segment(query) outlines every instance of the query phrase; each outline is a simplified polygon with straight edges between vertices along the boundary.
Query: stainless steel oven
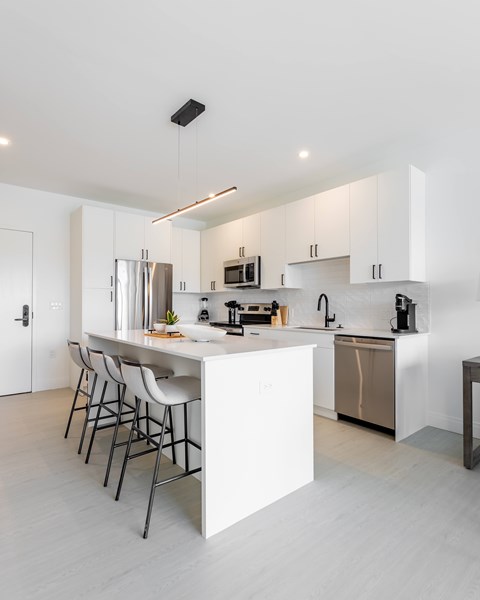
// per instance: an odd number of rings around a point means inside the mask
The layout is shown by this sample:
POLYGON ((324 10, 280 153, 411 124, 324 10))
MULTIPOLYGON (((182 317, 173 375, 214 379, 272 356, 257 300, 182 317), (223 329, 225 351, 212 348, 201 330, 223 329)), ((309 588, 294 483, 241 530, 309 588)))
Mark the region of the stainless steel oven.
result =
POLYGON ((255 256, 253 257, 249 257, 236 259, 224 262, 224 287, 229 288, 260 288, 260 256, 255 256))

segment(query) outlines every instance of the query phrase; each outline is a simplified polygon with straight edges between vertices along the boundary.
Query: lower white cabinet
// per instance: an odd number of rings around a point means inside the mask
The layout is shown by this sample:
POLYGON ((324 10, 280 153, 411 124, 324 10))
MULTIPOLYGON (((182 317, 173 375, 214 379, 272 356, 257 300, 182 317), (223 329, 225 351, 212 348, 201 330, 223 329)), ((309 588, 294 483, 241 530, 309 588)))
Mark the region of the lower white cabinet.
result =
POLYGON ((318 344, 313 351, 313 377, 314 413, 323 416, 333 419, 337 418, 334 409, 334 335, 329 333, 307 332, 293 331, 289 329, 270 327, 257 327, 246 326, 244 335, 266 339, 318 344))

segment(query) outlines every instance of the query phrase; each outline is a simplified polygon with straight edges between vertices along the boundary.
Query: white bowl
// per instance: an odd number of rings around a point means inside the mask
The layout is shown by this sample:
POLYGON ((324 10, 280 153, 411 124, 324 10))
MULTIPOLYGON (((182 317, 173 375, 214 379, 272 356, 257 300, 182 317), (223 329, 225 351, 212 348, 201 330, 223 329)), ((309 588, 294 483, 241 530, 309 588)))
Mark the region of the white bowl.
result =
POLYGON ((197 342, 206 342, 220 338, 226 335, 226 330, 209 326, 193 324, 179 324, 177 327, 179 332, 185 336, 197 342))

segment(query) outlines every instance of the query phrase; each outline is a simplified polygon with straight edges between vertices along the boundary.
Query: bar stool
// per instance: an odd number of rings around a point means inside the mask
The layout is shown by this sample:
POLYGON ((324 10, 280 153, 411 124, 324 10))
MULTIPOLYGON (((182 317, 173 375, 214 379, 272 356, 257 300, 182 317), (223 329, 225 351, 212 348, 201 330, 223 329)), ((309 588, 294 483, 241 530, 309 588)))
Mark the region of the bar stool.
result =
MULTIPOLYGON (((87 349, 76 342, 67 339, 68 347, 71 359, 81 370, 70 412, 64 437, 67 439, 74 412, 81 410, 86 410, 88 416, 89 405, 93 397, 96 381, 96 375, 94 376, 91 393, 82 389, 83 377, 88 381, 88 373, 94 372, 88 354, 87 349), (76 407, 77 400, 79 395, 86 398, 87 402, 84 406, 76 407)), ((84 425, 78 451, 80 454, 85 434, 86 425, 84 420, 84 425)))
POLYGON ((155 451, 155 448, 133 454, 130 453, 134 434, 137 433, 156 447, 157 453, 150 492, 149 502, 145 524, 143 538, 147 539, 156 488, 160 486, 174 481, 201 471, 201 467, 189 470, 189 444, 201 450, 201 446, 188 437, 187 404, 201 399, 201 383, 198 378, 187 376, 177 376, 167 380, 156 381, 152 370, 143 365, 120 358, 120 369, 127 387, 135 396, 136 405, 135 410, 137 416, 142 401, 163 407, 163 414, 161 431, 153 437, 138 429, 134 416, 128 441, 115 501, 119 499, 128 460, 155 451), (157 480, 163 448, 173 447, 180 443, 184 444, 185 460, 185 468, 184 472, 176 476, 163 480, 157 480), (184 437, 179 440, 174 440, 171 407, 183 405, 184 429, 184 437), (171 442, 165 445, 165 436, 169 432, 171 436, 171 442), (159 440, 154 439, 159 436, 159 440))
MULTIPOLYGON (((103 388, 94 423, 85 462, 88 463, 96 433, 99 430, 114 427, 114 431, 111 443, 108 462, 103 486, 107 486, 115 449, 128 443, 126 442, 117 443, 117 436, 120 425, 132 423, 134 417, 127 418, 135 414, 135 407, 125 401, 126 386, 120 370, 119 357, 106 354, 102 351, 87 348, 91 365, 97 375, 104 380, 103 388), (116 385, 119 399, 105 402, 105 394, 108 383, 116 385), (100 419, 115 417, 115 422, 103 426, 99 426, 100 419), (106 414, 101 416, 102 409, 106 414), (112 408, 110 404, 117 405, 112 408)), ((148 365, 154 374, 155 379, 166 378, 174 374, 173 370, 165 367, 154 365, 148 365)), ((136 415, 137 427, 140 420, 145 419, 147 431, 149 435, 151 421, 160 426, 162 425, 147 413, 143 418, 136 415)))

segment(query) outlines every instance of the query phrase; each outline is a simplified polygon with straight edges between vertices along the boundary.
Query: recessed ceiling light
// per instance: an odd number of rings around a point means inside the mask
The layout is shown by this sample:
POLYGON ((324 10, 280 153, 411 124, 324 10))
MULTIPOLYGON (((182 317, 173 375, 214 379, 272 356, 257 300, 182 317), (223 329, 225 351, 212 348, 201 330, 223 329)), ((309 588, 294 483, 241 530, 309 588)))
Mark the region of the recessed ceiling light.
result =
POLYGON ((4 137, 0 137, 0 145, 5 146, 11 145, 10 144, 10 140, 9 139, 4 137))
POLYGON ((213 198, 215 195, 216 194, 210 193, 208 196, 209 198, 213 198))
POLYGON ((303 150, 298 153, 299 158, 304 159, 309 157, 309 151, 307 150, 303 150))

